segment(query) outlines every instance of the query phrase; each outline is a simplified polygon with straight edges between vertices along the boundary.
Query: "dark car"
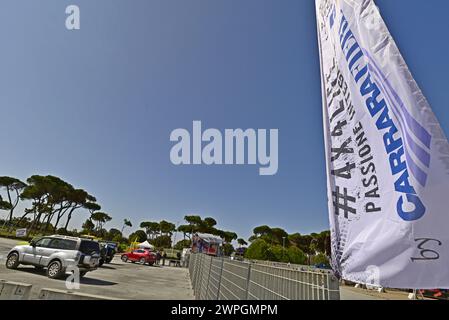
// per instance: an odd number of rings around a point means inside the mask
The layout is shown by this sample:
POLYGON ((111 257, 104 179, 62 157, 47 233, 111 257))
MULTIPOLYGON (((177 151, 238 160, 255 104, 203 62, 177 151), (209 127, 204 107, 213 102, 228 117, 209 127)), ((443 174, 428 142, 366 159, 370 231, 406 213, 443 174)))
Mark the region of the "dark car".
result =
POLYGON ((116 247, 112 244, 105 242, 100 242, 100 255, 99 266, 101 266, 105 263, 110 263, 116 253, 116 247))
POLYGON ((323 263, 318 264, 314 265, 315 268, 319 269, 332 270, 331 266, 327 264, 323 263))
POLYGON ((157 258, 155 253, 147 249, 139 249, 128 252, 124 254, 122 254, 121 258, 123 262, 131 261, 132 262, 138 262, 142 264, 149 264, 151 267, 156 262, 157 258))

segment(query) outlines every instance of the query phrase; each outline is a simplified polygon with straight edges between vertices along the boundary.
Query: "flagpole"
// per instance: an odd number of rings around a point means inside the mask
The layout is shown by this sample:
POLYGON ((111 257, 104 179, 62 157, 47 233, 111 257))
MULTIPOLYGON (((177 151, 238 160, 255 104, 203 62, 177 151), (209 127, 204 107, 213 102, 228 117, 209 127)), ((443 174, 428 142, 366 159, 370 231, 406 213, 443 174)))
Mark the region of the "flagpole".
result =
MULTIPOLYGON (((316 10, 316 17, 317 35, 319 55, 320 69, 322 100, 323 126, 323 132, 325 151, 325 159, 327 178, 327 196, 329 197, 332 193, 330 180, 331 172, 330 164, 327 158, 330 150, 327 127, 329 122, 328 106, 326 95, 326 89, 324 72, 323 53, 322 51, 321 34, 319 22, 319 4, 320 0, 315 0, 316 10)), ((329 212, 332 210, 329 199, 328 200, 328 208, 329 212)), ((332 261, 332 253, 333 249, 331 244, 331 251, 330 256, 332 261)), ((340 271, 335 272, 337 276, 340 276, 340 271)), ((334 222, 330 221, 330 226, 334 226, 334 222)), ((331 231, 331 242, 332 240, 332 229, 331 231)), ((328 214, 328 219, 330 220, 330 215, 328 214)), ((331 261, 331 266, 335 265, 331 261)))

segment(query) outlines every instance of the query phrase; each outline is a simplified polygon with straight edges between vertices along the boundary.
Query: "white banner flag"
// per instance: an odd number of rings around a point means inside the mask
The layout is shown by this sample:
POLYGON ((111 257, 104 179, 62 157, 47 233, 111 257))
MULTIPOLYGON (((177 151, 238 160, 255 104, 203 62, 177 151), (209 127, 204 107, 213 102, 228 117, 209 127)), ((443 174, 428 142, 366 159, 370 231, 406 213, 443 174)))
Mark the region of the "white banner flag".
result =
POLYGON ((323 109, 327 165, 329 210, 332 236, 333 266, 337 273, 344 279, 360 283, 396 288, 430 289, 449 288, 449 144, 434 114, 407 67, 373 0, 316 0, 316 4, 323 91, 323 109))

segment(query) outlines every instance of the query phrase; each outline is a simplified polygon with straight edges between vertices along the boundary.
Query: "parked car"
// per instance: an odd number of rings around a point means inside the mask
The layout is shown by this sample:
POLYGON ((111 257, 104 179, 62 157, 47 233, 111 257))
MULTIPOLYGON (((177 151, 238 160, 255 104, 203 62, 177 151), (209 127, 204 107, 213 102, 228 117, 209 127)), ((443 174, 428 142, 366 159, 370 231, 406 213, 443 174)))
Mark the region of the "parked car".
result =
POLYGON ((139 249, 123 254, 122 254, 121 258, 123 262, 131 261, 132 262, 138 262, 142 264, 149 264, 151 267, 156 262, 157 258, 155 253, 147 249, 139 249))
POLYGON ((238 253, 239 252, 233 252, 230 257, 232 259, 230 260, 240 261, 244 261, 244 257, 243 255, 238 253))
POLYGON ((323 263, 318 264, 314 265, 315 268, 319 269, 332 270, 331 266, 327 265, 329 264, 323 263))
POLYGON ((29 245, 20 245, 13 248, 8 252, 6 263, 6 267, 10 269, 16 269, 20 264, 27 265, 33 265, 38 269, 42 269, 46 268, 46 273, 49 278, 60 278, 73 268, 77 267, 80 273, 80 277, 85 276, 87 272, 97 269, 99 263, 100 253, 99 243, 92 240, 66 236, 54 235, 38 238, 32 240, 29 245))
POLYGON ((100 268, 104 263, 110 263, 116 253, 116 245, 115 245, 111 243, 105 242, 100 241, 100 257, 99 264, 100 268))

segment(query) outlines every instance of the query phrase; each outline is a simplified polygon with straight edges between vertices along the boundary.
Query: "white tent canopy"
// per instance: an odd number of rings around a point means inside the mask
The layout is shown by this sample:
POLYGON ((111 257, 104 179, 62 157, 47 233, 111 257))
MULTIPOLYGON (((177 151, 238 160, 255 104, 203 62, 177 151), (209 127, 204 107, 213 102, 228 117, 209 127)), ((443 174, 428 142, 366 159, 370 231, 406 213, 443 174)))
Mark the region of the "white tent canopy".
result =
POLYGON ((146 249, 154 249, 154 246, 149 243, 148 241, 145 241, 137 245, 139 247, 137 248, 146 249))

